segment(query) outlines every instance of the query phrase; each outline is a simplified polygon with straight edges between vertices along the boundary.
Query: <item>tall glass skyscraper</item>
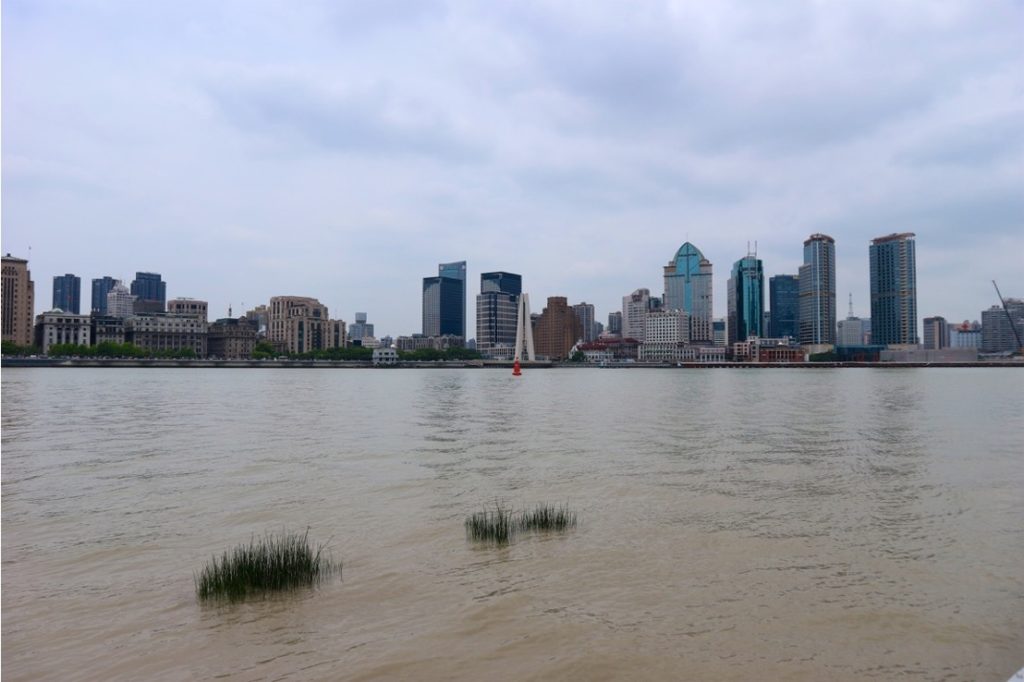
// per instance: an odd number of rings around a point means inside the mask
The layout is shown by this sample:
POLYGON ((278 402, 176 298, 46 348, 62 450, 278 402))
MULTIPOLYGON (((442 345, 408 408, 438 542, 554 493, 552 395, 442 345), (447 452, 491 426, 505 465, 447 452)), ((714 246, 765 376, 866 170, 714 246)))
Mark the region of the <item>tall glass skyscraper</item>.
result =
POLYGON ((713 342, 712 317, 712 265, 694 245, 686 241, 678 250, 671 261, 664 268, 664 297, 663 308, 669 310, 682 310, 690 314, 690 340, 695 343, 709 343, 713 342))
POLYGON ((917 344, 916 274, 915 233, 895 233, 887 236, 873 239, 869 248, 872 342, 878 344, 917 344))
POLYGON ((81 278, 70 273, 60 276, 53 276, 53 303, 52 307, 69 313, 80 314, 80 296, 81 278))
POLYGON ((506 272, 481 273, 481 291, 476 300, 476 337, 477 349, 485 356, 494 357, 511 358, 514 352, 519 297, 522 289, 522 279, 520 275, 506 272))
POLYGON ((120 281, 109 276, 105 276, 101 278, 92 279, 91 307, 91 312, 98 315, 107 315, 107 295, 120 281))
POLYGON ((768 335, 774 338, 789 337, 798 340, 799 298, 799 279, 797 275, 777 275, 769 278, 769 302, 771 314, 771 328, 768 335))
POLYGON ((137 272, 136 277, 131 284, 130 293, 136 297, 135 312, 164 312, 166 303, 166 284, 159 273, 137 272))
POLYGON ((439 264, 437 277, 423 278, 423 334, 427 336, 456 335, 466 338, 466 261, 439 264))
POLYGON ((727 298, 728 310, 728 345, 756 336, 763 336, 762 326, 764 305, 763 263, 754 255, 749 255, 735 262, 728 284, 727 298))
POLYGON ((812 234, 804 243, 803 264, 799 269, 799 342, 803 345, 834 345, 836 340, 836 321, 835 242, 832 237, 822 234, 812 234))

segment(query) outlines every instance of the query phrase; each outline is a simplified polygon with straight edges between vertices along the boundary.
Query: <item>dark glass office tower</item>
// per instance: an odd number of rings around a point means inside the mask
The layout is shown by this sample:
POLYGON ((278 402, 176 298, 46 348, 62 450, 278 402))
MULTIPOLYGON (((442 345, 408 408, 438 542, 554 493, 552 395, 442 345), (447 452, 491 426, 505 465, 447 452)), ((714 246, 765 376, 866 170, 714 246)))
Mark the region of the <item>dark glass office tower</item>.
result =
POLYGON ((872 342, 878 344, 917 344, 916 275, 915 239, 914 233, 901 233, 873 239, 869 248, 872 342))
POLYGON ((481 274, 481 291, 476 300, 476 338, 477 348, 482 354, 490 356, 496 348, 510 349, 505 354, 510 353, 515 344, 518 301, 522 288, 522 279, 520 275, 506 272, 491 272, 481 274))
POLYGON ((810 236, 804 243, 804 263, 799 269, 799 342, 804 345, 820 345, 835 344, 837 327, 835 278, 836 268, 834 239, 827 235, 817 233, 810 236))
POLYGON ((466 338, 466 261, 439 264, 439 276, 423 278, 423 332, 424 336, 457 335, 466 338))
POLYGON ((799 278, 795 275, 777 275, 769 278, 769 305, 771 313, 771 328, 768 336, 775 338, 788 336, 794 339, 798 339, 799 301, 799 278))
POLYGON ((135 312, 164 312, 166 303, 166 284, 159 273, 137 272, 135 280, 131 284, 130 293, 136 297, 135 312))
POLYGON ((763 268, 762 261, 752 254, 735 262, 732 271, 732 275, 728 282, 728 341, 729 345, 754 336, 763 336, 762 327, 764 305, 763 268))
POLYGON ((120 281, 109 276, 105 276, 101 278, 92 279, 91 307, 91 312, 98 315, 107 315, 107 295, 120 281))
POLYGON ((66 274, 61 276, 54 276, 53 281, 53 303, 52 307, 69 313, 80 314, 80 293, 81 281, 80 277, 70 274, 66 274))

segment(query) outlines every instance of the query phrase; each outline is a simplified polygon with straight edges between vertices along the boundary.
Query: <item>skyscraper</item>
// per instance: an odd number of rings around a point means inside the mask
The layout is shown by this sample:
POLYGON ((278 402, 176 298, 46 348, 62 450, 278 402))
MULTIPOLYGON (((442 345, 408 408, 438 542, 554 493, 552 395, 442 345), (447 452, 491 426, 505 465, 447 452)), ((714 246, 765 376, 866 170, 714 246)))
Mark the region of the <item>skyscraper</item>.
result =
POLYGON ((514 351, 519 296, 522 290, 522 279, 520 275, 506 272, 481 273, 481 291, 476 300, 476 335, 477 351, 488 357, 511 359, 514 351))
POLYGON ((817 233, 811 235, 804 243, 803 264, 799 269, 799 342, 803 345, 834 345, 836 340, 836 322, 835 243, 833 238, 827 235, 817 233))
POLYGON ((991 353, 1015 351, 1019 349, 1017 338, 1024 339, 1024 300, 1017 298, 1005 298, 1006 309, 1001 305, 995 305, 981 313, 982 318, 980 347, 982 352, 991 353))
POLYGON ((671 261, 664 268, 664 308, 668 310, 682 310, 690 314, 690 337, 693 343, 711 343, 713 339, 712 322, 713 306, 712 265, 694 245, 686 241, 678 250, 671 261))
POLYGON ((582 331, 576 313, 568 306, 566 297, 549 297, 548 302, 534 328, 534 335, 536 354, 547 356, 550 360, 561 360, 567 358, 571 349, 582 337, 582 331))
POLYGON ((107 295, 120 280, 105 275, 104 278, 92 279, 91 312, 98 315, 107 315, 107 295))
POLYGON ((595 321, 595 308, 593 304, 589 304, 585 302, 581 302, 572 306, 575 313, 580 321, 582 332, 582 338, 584 342, 591 342, 595 340, 597 336, 595 321))
POLYGON ((363 312, 355 312, 355 322, 348 326, 348 339, 353 342, 357 341, 361 342, 364 337, 375 337, 374 324, 367 322, 367 313, 363 312))
POLYGON ((437 277, 423 278, 423 307, 422 311, 423 331, 424 336, 457 335, 465 339, 466 331, 465 321, 466 291, 466 261, 439 264, 439 273, 437 277))
POLYGON ((27 260, 14 257, 9 253, 2 257, 2 282, 0 288, 2 323, 2 340, 29 347, 33 342, 34 284, 31 278, 27 260))
POLYGON ((645 341, 645 330, 646 316, 651 308, 651 302, 650 291, 644 287, 634 291, 629 295, 623 297, 622 320, 622 337, 635 339, 641 342, 645 341))
POLYGON ((135 308, 136 312, 164 312, 166 301, 166 284, 159 273, 137 272, 136 277, 131 284, 130 293, 136 297, 135 308))
POLYGON ((925 349, 935 350, 950 347, 950 341, 949 324, 943 316, 926 317, 923 322, 923 345, 925 349))
POLYGON ((53 288, 52 307, 68 313, 80 314, 80 294, 81 278, 69 273, 67 274, 53 277, 53 288))
POLYGON ((730 347, 733 343, 744 341, 753 336, 764 336, 762 328, 764 304, 763 267, 762 261, 752 254, 748 255, 734 263, 731 277, 728 281, 727 303, 728 307, 728 343, 730 347))
POLYGON ((913 233, 894 234, 874 239, 869 248, 872 338, 873 343, 886 345, 917 344, 916 274, 915 241, 913 233))
POLYGON ((622 331, 622 312, 620 311, 609 312, 607 332, 610 334, 621 335, 622 331))
POLYGON ((777 275, 769 278, 769 302, 771 314, 771 328, 768 335, 774 338, 790 337, 794 339, 798 339, 799 299, 799 278, 795 275, 777 275))

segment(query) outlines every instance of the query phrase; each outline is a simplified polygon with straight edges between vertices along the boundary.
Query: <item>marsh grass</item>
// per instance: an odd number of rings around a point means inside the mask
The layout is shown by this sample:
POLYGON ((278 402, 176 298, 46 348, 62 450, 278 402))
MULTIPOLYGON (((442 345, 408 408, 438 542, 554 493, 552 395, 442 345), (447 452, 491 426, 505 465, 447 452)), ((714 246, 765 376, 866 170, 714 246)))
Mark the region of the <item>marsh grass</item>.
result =
POLYGON ((214 599, 238 600, 250 596, 314 585, 336 573, 340 575, 342 566, 340 562, 335 563, 325 554, 326 544, 311 545, 308 539, 308 528, 304 533, 284 532, 278 535, 268 534, 258 539, 254 536, 247 545, 239 545, 229 552, 225 551, 219 560, 216 556, 194 577, 197 595, 201 600, 214 599))
POLYGON ((513 538, 517 529, 517 525, 512 511, 503 507, 500 503, 496 503, 493 510, 486 509, 474 513, 465 519, 465 527, 467 535, 470 539, 478 541, 489 542, 496 544, 508 544, 513 538))
POLYGON ((532 510, 523 511, 518 520, 519 530, 524 531, 564 531, 577 525, 577 514, 566 505, 557 506, 549 504, 539 504, 532 510))
POLYGON ((519 533, 554 531, 565 531, 577 525, 577 514, 566 505, 539 504, 531 510, 515 512, 496 502, 494 509, 485 509, 466 518, 465 523, 467 537, 472 540, 497 544, 510 544, 519 533))

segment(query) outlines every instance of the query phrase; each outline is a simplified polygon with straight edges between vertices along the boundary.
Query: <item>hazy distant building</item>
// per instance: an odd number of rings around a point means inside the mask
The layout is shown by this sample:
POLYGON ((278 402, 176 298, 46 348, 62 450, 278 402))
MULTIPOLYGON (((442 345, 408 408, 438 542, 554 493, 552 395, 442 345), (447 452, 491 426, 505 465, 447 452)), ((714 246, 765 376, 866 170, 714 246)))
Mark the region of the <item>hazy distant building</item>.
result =
POLYGON ((9 253, 2 257, 2 282, 0 282, 0 296, 2 300, 0 311, 2 318, 2 341, 9 341, 22 346, 30 346, 33 342, 34 286, 28 266, 28 260, 13 257, 9 253))
POLYGON ((762 261, 752 254, 735 262, 727 287, 728 333, 728 345, 745 340, 749 337, 759 337, 764 336, 762 327, 764 306, 763 266, 762 261))
POLYGON ((208 322, 208 302, 190 298, 175 298, 167 302, 167 312, 182 315, 189 315, 199 318, 204 322, 208 322))
POLYGON ((670 262, 664 268, 664 295, 663 308, 670 310, 683 310, 689 314, 691 327, 690 336, 694 343, 707 343, 713 340, 712 322, 713 318, 713 302, 712 265, 694 245, 686 241, 678 250, 670 262))
POLYGON ((517 315, 519 300, 522 290, 522 276, 514 273, 498 271, 481 274, 480 294, 476 297, 476 348, 484 357, 500 359, 512 359, 514 355, 517 315))
POLYGON ((52 308, 77 315, 80 313, 81 283, 81 278, 73 274, 67 274, 53 277, 53 285, 52 308))
POLYGON ((424 278, 422 290, 422 323, 423 335, 428 336, 455 335, 465 338, 466 332, 465 322, 466 290, 466 261, 439 264, 437 277, 424 278))
POLYGON ((131 284, 130 292, 135 298, 135 312, 145 312, 152 313, 165 311, 166 299, 166 284, 159 273, 143 272, 137 272, 136 277, 131 284))
POLYGON ((269 309, 267 305, 259 305, 245 313, 245 316, 254 327, 256 329, 257 339, 263 339, 267 337, 269 325, 269 309))
POLYGON ((133 315, 135 311, 135 303, 136 297, 130 293, 128 288, 119 282, 110 289, 107 295, 106 314, 110 316, 124 319, 133 315))
POLYGON ((53 345, 66 344, 89 346, 91 338, 91 321, 89 315, 79 315, 56 309, 36 316, 35 335, 35 344, 43 354, 47 354, 53 345))
POLYGON ((582 330, 578 318, 572 308, 568 306, 566 297, 548 297, 547 304, 534 326, 533 332, 536 353, 552 360, 559 360, 566 359, 574 345, 582 338, 582 330))
POLYGON ((975 348, 980 349, 982 345, 982 337, 981 324, 976 321, 972 323, 966 320, 959 324, 949 324, 950 343, 950 347, 955 348, 975 348))
POLYGON ((111 343, 119 345, 124 344, 126 340, 125 331, 125 319, 120 317, 93 314, 91 317, 91 333, 93 345, 98 345, 104 343, 111 343))
POLYGON ((608 318, 608 325, 607 330, 608 334, 618 335, 622 335, 622 324, 623 318, 621 310, 609 313, 608 318))
POLYGON ((103 315, 107 315, 107 294, 115 285, 120 283, 120 280, 107 276, 93 279, 91 283, 91 312, 94 314, 103 315))
POLYGON ((164 351, 193 350, 197 357, 204 358, 207 354, 207 338, 208 326, 206 321, 192 315, 182 315, 167 313, 138 313, 124 320, 126 341, 146 350, 158 353, 164 351))
POLYGON ((233 318, 225 318, 219 319, 209 325, 207 339, 207 352, 209 357, 230 360, 247 359, 251 358, 256 342, 256 327, 243 317, 239 319, 233 318))
POLYGON ((692 361, 696 358, 694 350, 688 347, 690 340, 690 325, 689 314, 681 310, 664 309, 648 313, 645 325, 645 340, 639 345, 638 358, 644 361, 667 361, 671 362, 692 361))
POLYGON ((1011 318, 1021 339, 1024 339, 1024 300, 1013 298, 1005 298, 1006 310, 1000 305, 995 305, 982 312, 981 329, 981 352, 988 353, 1011 352, 1018 350, 1018 342, 1011 324, 1011 318))
POLYGON ((769 336, 778 338, 787 336, 795 339, 799 339, 799 276, 786 274, 772 276, 769 280, 769 289, 770 325, 769 336))
POLYGON ((833 238, 827 235, 817 233, 812 235, 804 242, 803 263, 800 267, 798 276, 799 296, 799 312, 798 316, 799 342, 803 345, 834 345, 836 330, 836 280, 835 243, 833 238))
POLYGON ((580 321, 584 343, 594 341, 597 337, 597 333, 595 323, 595 308, 593 304, 589 304, 585 302, 581 302, 572 306, 575 313, 580 321))
POLYGON ((302 353, 318 350, 323 350, 331 346, 332 339, 328 309, 315 298, 295 296, 277 296, 271 298, 268 313, 268 329, 267 338, 279 352, 302 353))
POLYGON ((713 337, 712 342, 714 346, 725 347, 727 342, 726 320, 723 318, 713 319, 713 337))
POLYGON ((630 295, 624 296, 622 300, 622 328, 621 335, 625 338, 633 338, 643 343, 645 337, 645 326, 647 314, 651 309, 650 291, 644 287, 633 291, 630 295))
POLYGON ((352 343, 361 342, 364 336, 374 337, 374 323, 367 323, 367 313, 363 312, 355 312, 355 321, 348 328, 348 338, 352 343))
POLYGON ((872 335, 873 344, 890 345, 914 345, 918 344, 917 325, 915 235, 911 233, 894 234, 874 239, 869 247, 872 335))
POLYGON ((925 350, 938 350, 944 348, 950 347, 949 326, 945 318, 940 316, 924 318, 923 325, 923 345, 925 350))
POLYGON ((870 320, 852 316, 838 322, 838 329, 836 345, 842 347, 864 346, 870 343, 870 320))

